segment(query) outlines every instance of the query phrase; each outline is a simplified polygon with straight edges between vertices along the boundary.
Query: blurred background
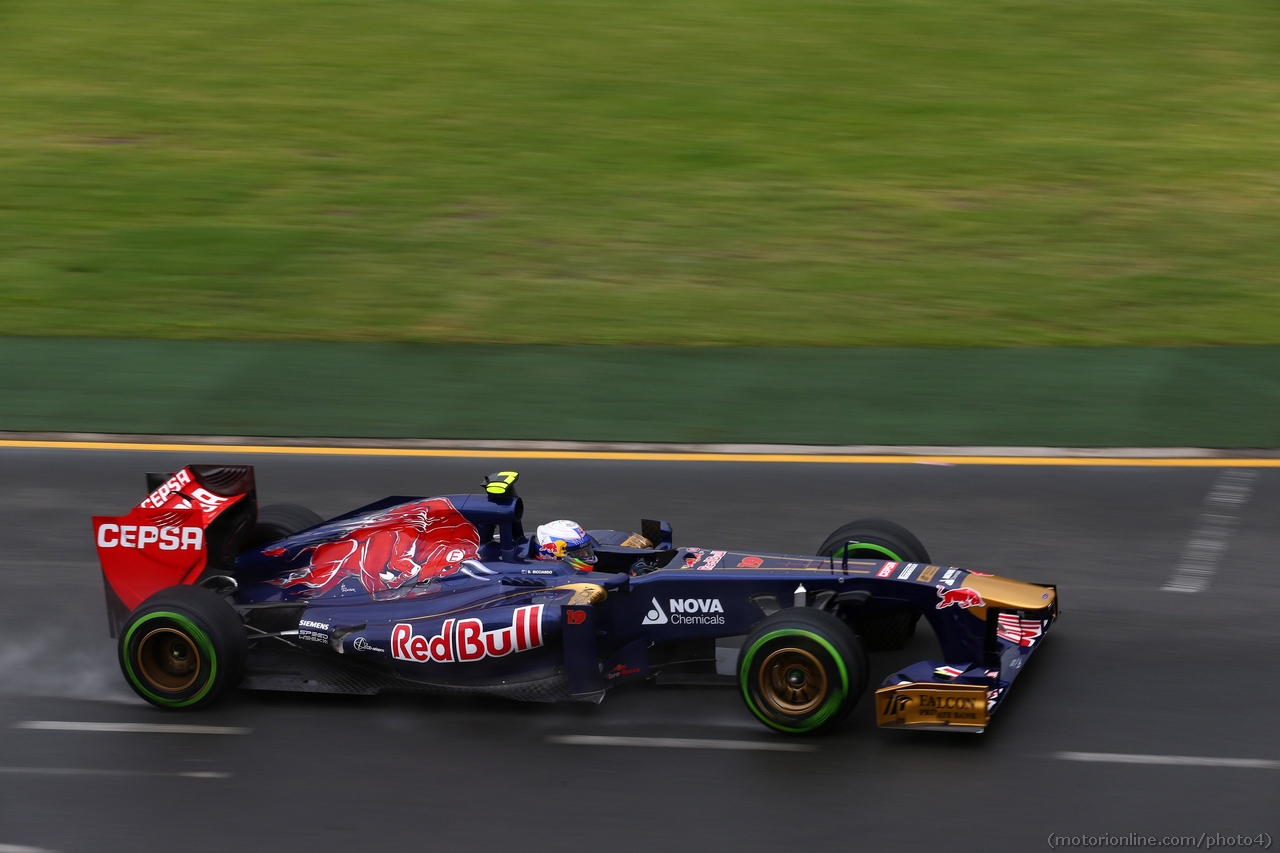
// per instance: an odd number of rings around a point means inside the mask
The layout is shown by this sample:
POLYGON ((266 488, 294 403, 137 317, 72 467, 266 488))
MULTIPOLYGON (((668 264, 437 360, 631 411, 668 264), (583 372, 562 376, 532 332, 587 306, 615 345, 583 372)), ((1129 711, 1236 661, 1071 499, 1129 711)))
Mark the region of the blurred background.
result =
MULTIPOLYGON (((1280 422, 1280 7, 1267 0, 0 0, 0 853, 207 850, 758 850, 921 847, 1029 851, 1052 833, 1276 833, 1280 651, 1275 626, 1280 478, 1263 469, 1226 511, 1211 503, 1226 464, 1277 465, 1280 422), (749 717, 734 689, 625 685, 600 706, 532 707, 480 700, 244 694, 180 721, 231 730, 218 735, 110 729, 176 722, 132 696, 108 638, 89 515, 122 512, 143 497, 143 475, 195 462, 254 463, 264 503, 299 502, 329 517, 389 494, 467 492, 495 468, 519 469, 530 521, 569 516, 590 528, 633 529, 641 517, 669 519, 680 543, 810 554, 832 529, 854 518, 891 517, 917 533, 935 559, 1059 586, 1066 615, 986 735, 962 738, 878 731, 866 697, 842 731, 790 753, 749 717), (34 447, 29 440, 73 433, 132 435, 835 445, 975 445, 1231 449, 1237 458, 1090 465, 872 464, 369 457, 34 447), (698 748, 568 747, 548 739, 578 734, 698 740, 698 748), (1127 765, 1060 760, 1064 753, 1208 756, 1208 765, 1127 765), (1213 581, 1191 596, 1164 591, 1172 572, 1209 563, 1213 581), (95 731, 20 727, 31 721, 93 723, 95 731)), ((941 654, 925 629, 904 650, 873 658, 872 686, 904 664, 941 654)))
MULTIPOLYGON (((11 0, 0 6, 0 308, 0 427, 11 430, 210 431, 154 415, 154 395, 236 413, 219 431, 473 437, 914 443, 1275 444, 1275 430, 1220 434, 1186 416, 1250 398, 1239 416, 1272 422, 1280 411, 1280 291, 1275 284, 1280 238, 1280 18, 1268 2, 982 0, 625 2, 621 0, 377 0, 222 0, 212 3, 93 0, 11 0), (314 415, 283 424, 263 415, 282 392, 320 373, 349 385, 389 371, 408 396, 446 399, 451 420, 384 412, 317 427, 314 415), (589 397, 629 386, 631 403, 661 383, 671 399, 717 394, 716 404, 767 403, 687 430, 679 418, 638 408, 588 425, 568 406, 546 411, 549 384, 575 378, 589 397), (511 393, 539 422, 497 426, 452 387, 511 393), (846 426, 813 434, 771 420, 768 412, 815 405, 846 426), (909 424, 943 407, 967 428, 922 435, 909 424), (113 405, 140 418, 135 426, 85 401, 108 375, 113 405), (1038 348, 956 359, 954 348, 1038 348), (190 341, 231 341, 245 345, 212 350, 190 341), (1170 433, 1132 426, 1156 417, 1170 433)), ((597 399, 596 418, 624 403, 597 399)))

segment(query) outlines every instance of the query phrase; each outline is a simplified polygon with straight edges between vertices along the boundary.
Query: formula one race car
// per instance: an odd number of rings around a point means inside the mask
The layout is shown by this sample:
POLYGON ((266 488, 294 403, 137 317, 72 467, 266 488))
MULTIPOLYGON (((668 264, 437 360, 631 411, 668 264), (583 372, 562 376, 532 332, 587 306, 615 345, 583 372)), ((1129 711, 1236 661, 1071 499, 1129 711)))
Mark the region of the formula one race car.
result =
POLYGON ((921 542, 895 523, 873 520, 854 522, 835 531, 812 557, 674 546, 668 523, 644 519, 640 533, 589 530, 596 562, 584 572, 576 560, 541 559, 522 527, 523 501, 516 495, 514 471, 488 476, 483 493, 425 498, 390 497, 326 521, 300 506, 280 505, 258 509, 252 467, 193 465, 171 475, 147 475, 151 493, 126 516, 92 519, 104 576, 110 624, 126 681, 143 699, 165 708, 191 708, 210 703, 233 688, 371 694, 387 689, 500 695, 529 701, 600 700, 611 686, 641 679, 678 681, 731 675, 752 714, 774 730, 800 734, 829 728, 850 712, 867 685, 866 651, 903 646, 922 614, 935 631, 945 660, 922 661, 891 675, 875 693, 878 725, 980 733, 1059 614, 1055 589, 931 563, 921 542))

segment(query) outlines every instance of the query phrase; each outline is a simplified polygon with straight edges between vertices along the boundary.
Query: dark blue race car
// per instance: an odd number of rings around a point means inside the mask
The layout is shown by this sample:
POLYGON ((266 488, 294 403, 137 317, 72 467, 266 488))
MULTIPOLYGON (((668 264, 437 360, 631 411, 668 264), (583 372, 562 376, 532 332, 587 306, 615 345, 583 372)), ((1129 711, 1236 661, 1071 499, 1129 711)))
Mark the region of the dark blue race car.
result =
POLYGON ((141 697, 162 708, 205 706, 233 688, 367 694, 388 690, 491 694, 530 701, 600 700, 611 686, 641 679, 688 683, 720 680, 737 684, 748 708, 762 723, 781 732, 804 733, 830 728, 850 712, 867 686, 867 652, 902 647, 922 615, 934 629, 945 659, 917 663, 891 675, 875 693, 878 725, 980 733, 1059 614, 1055 589, 931 563, 923 545, 905 528, 880 519, 853 522, 833 532, 813 556, 676 546, 667 522, 643 520, 640 532, 589 530, 596 563, 585 572, 564 561, 538 559, 522 525, 523 505, 513 471, 488 476, 482 493, 431 497, 391 497, 326 521, 300 506, 257 506, 252 467, 202 465, 148 478, 151 494, 125 517, 94 517, 94 531, 105 580, 109 619, 125 678, 141 697))

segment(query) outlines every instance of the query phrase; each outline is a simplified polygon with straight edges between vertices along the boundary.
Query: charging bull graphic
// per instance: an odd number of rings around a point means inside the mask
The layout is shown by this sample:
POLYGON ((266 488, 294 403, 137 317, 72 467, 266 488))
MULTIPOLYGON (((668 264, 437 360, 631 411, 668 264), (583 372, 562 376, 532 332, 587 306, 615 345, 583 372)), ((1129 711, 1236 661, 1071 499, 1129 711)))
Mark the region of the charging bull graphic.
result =
MULTIPOLYGON (((347 577, 357 578, 367 592, 375 595, 455 574, 461 570, 463 561, 477 558, 480 538, 476 529, 447 499, 436 498, 417 501, 392 508, 369 518, 360 520, 342 539, 304 547, 291 557, 312 551, 309 565, 268 583, 284 588, 305 587, 300 595, 309 598, 321 596, 335 588, 347 577)), ((263 551, 266 556, 284 556, 289 548, 282 547, 263 551)))
POLYGON ((985 602, 981 596, 976 590, 966 587, 962 587, 955 589, 948 589, 943 585, 938 585, 937 589, 940 600, 935 609, 942 609, 956 604, 964 610, 974 606, 985 607, 985 602))

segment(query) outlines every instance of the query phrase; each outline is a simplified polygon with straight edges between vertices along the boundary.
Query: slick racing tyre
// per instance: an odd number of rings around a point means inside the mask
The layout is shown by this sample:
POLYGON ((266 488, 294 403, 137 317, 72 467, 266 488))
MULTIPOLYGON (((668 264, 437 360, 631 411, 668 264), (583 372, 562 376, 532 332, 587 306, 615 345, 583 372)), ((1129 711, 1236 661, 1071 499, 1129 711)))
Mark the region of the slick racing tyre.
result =
POLYGON ((930 563, 930 558, 923 544, 907 529, 893 522, 880 519, 863 519, 843 525, 826 538, 817 551, 817 556, 841 558, 846 555, 850 558, 925 563, 930 563))
POLYGON ((799 607, 780 611, 766 618, 745 639, 740 657, 739 682, 748 709, 764 724, 778 731, 796 734, 816 733, 834 726, 849 714, 865 689, 868 675, 866 656, 854 632, 836 616, 822 611, 799 607))
POLYGON ((281 539, 319 524, 324 521, 317 513, 303 506, 292 504, 275 504, 259 508, 257 516, 257 522, 243 544, 242 551, 256 550, 281 539))
MULTIPOLYGON (((931 558, 923 545, 910 531, 898 524, 882 519, 865 519, 846 524, 832 533, 819 548, 818 555, 839 558, 885 560, 928 564, 931 558)), ((860 619, 853 615, 855 629, 866 650, 874 652, 901 649, 914 634, 919 612, 905 611, 880 612, 870 618, 860 619)))
POLYGON ((247 650, 246 633, 241 619, 223 597, 207 589, 190 586, 179 586, 162 590, 149 598, 131 614, 121 630, 118 651, 121 667, 127 682, 143 699, 162 708, 185 709, 211 704, 239 683, 243 675, 247 650))

